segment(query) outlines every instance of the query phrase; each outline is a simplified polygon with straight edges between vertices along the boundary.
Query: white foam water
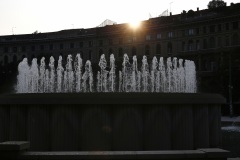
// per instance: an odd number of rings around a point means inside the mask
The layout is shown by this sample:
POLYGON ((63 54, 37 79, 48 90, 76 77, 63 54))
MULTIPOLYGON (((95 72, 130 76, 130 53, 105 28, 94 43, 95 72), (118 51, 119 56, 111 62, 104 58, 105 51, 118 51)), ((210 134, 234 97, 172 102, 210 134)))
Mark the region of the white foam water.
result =
POLYGON ((150 65, 146 55, 143 56, 140 69, 137 61, 137 57, 133 55, 132 64, 127 54, 124 54, 122 66, 122 70, 116 71, 114 54, 110 54, 110 61, 108 66, 104 53, 100 58, 98 65, 99 65, 99 71, 93 71, 90 60, 86 61, 84 69, 83 66, 83 61, 79 53, 74 59, 72 55, 68 55, 65 67, 63 67, 62 56, 60 56, 55 67, 55 59, 51 57, 48 65, 45 64, 45 60, 44 56, 40 61, 40 64, 37 64, 37 59, 33 58, 31 65, 28 64, 28 60, 25 58, 19 63, 16 90, 17 93, 41 93, 84 92, 154 92, 177 93, 196 93, 197 91, 195 65, 193 61, 168 57, 165 61, 161 56, 159 60, 154 56, 150 65), (94 84, 94 77, 96 77, 96 81, 94 84), (95 72, 97 75, 93 76, 95 72))

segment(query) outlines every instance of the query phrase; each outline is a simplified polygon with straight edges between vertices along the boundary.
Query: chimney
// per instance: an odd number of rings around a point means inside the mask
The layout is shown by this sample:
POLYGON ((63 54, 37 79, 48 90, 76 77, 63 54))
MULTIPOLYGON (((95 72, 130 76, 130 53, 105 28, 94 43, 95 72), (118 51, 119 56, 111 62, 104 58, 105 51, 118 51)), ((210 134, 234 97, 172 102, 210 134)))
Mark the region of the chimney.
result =
POLYGON ((172 16, 172 12, 170 12, 170 16, 172 16))
POLYGON ((199 7, 197 7, 197 11, 199 11, 199 7))

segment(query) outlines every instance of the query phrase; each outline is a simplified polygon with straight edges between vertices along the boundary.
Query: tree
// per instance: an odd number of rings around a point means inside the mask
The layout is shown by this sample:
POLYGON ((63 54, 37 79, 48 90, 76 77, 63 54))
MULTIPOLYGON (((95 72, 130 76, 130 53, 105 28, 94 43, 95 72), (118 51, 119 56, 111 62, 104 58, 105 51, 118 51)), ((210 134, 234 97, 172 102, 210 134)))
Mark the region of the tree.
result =
POLYGON ((213 0, 208 3, 208 7, 209 9, 221 7, 225 7, 226 5, 226 3, 222 0, 213 0))

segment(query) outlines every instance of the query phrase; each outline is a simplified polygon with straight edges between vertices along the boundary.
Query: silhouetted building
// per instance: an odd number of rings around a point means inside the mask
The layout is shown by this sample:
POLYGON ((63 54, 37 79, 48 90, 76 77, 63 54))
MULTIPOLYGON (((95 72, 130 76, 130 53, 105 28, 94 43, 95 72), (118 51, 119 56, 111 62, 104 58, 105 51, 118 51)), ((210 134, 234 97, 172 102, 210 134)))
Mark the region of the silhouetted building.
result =
POLYGON ((56 32, 19 35, 0 36, 0 65, 3 69, 6 66, 15 66, 24 57, 28 57, 30 60, 34 57, 39 58, 45 55, 46 59, 53 55, 57 60, 59 55, 62 55, 64 60, 68 54, 77 55, 75 54, 80 53, 85 62, 88 59, 97 64, 100 55, 104 53, 109 60, 109 54, 114 53, 116 59, 120 62, 124 53, 128 53, 129 57, 137 55, 140 62, 142 55, 147 55, 150 61, 153 56, 174 57, 181 57, 185 59, 191 59, 195 61, 198 75, 199 91, 204 92, 211 92, 223 94, 227 98, 229 94, 229 87, 233 86, 233 99, 236 104, 240 102, 240 34, 240 3, 236 4, 232 3, 230 6, 212 9, 201 10, 197 9, 197 11, 189 10, 188 12, 184 11, 180 14, 153 18, 142 22, 140 27, 133 29, 127 24, 116 24, 93 28, 85 29, 78 29, 64 30, 56 32))

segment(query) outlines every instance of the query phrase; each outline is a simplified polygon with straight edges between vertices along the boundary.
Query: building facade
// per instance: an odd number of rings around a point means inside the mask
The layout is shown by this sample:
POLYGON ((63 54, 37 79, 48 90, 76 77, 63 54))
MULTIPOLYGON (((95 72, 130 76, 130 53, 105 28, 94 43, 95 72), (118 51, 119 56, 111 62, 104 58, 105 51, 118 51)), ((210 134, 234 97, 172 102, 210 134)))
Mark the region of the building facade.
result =
POLYGON ((180 14, 153 18, 142 22, 139 28, 132 28, 127 24, 117 24, 94 28, 84 29, 74 29, 48 33, 40 33, 21 35, 0 36, 0 60, 1 72, 4 73, 15 70, 17 65, 25 56, 30 60, 35 57, 39 59, 44 56, 48 60, 50 56, 54 56, 56 61, 61 54, 65 60, 68 54, 75 55, 80 52, 84 61, 90 60, 97 65, 100 55, 104 53, 108 60, 111 53, 115 55, 116 60, 120 63, 125 52, 131 57, 136 54, 140 62, 143 55, 147 55, 150 62, 153 56, 162 57, 180 57, 186 59, 190 59, 195 61, 198 76, 199 88, 199 92, 210 92, 223 94, 230 101, 229 97, 233 96, 233 102, 237 104, 240 102, 240 77, 240 45, 240 3, 225 7, 213 9, 184 11, 180 14))

